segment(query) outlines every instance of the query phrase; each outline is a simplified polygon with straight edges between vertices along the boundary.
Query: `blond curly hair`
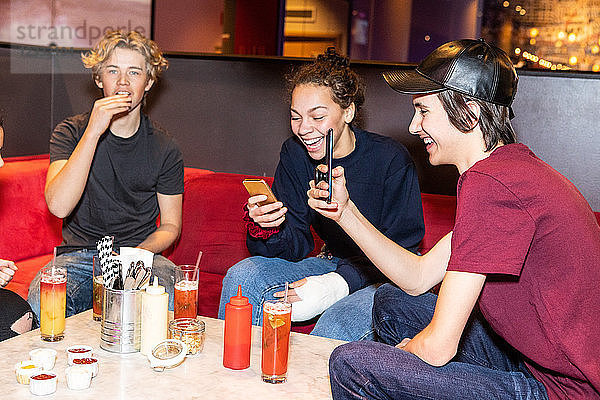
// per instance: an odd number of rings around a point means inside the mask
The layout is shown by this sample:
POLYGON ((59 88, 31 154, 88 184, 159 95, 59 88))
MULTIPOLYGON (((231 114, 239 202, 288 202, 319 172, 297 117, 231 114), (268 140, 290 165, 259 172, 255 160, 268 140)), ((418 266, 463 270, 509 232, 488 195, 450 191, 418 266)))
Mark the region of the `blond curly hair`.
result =
POLYGON ((91 69, 93 74, 94 79, 99 79, 99 73, 105 62, 116 48, 122 48, 136 51, 143 55, 146 61, 146 71, 149 77, 155 81, 163 70, 168 69, 168 62, 164 57, 160 49, 156 43, 135 31, 125 32, 121 30, 107 32, 104 36, 93 49, 86 53, 81 53, 81 58, 85 67, 91 69))

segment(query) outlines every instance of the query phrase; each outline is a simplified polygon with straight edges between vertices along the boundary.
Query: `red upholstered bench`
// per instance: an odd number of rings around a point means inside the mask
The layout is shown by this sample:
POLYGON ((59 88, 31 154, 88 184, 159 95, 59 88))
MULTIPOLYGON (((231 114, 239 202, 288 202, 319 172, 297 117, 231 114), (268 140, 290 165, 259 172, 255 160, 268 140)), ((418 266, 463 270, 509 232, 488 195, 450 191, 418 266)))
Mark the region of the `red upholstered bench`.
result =
MULTIPOLYGON (((254 176, 213 172, 201 169, 185 168, 185 191, 183 199, 183 224, 181 236, 173 247, 163 253, 176 264, 195 263, 199 250, 203 252, 198 303, 199 314, 211 317, 217 316, 222 280, 228 268, 249 255, 245 243, 245 227, 242 220, 243 208, 248 196, 242 184, 243 179, 254 176)), ((15 277, 7 287, 26 298, 29 284, 39 269, 49 261, 54 247, 61 242, 61 221, 50 214, 46 206, 43 194, 46 172, 49 162, 48 156, 38 156, 7 159, 4 167, 0 169, 0 258, 15 260, 19 268, 15 277)), ((427 251, 453 227, 456 206, 456 197, 422 193, 422 197, 426 232, 420 247, 422 254, 427 251)), ((321 248, 322 242, 315 234, 316 244, 313 254, 321 248)), ((294 328, 299 331, 308 332, 312 325, 294 328)), ((595 214, 600 224, 600 213, 595 214)), ((264 178, 269 184, 273 178, 264 178)))
MULTIPOLYGON (((7 158, 4 165, 0 170, 0 258, 13 260, 19 268, 14 278, 6 287, 27 299, 29 284, 38 271, 51 260, 54 247, 61 243, 61 228, 62 222, 48 211, 43 194, 47 169, 49 164, 49 158, 47 154, 38 156, 7 158)), ((211 171, 191 168, 185 168, 185 182, 200 175, 215 174, 211 171)))
POLYGON ((53 247, 61 243, 61 220, 55 217, 48 211, 43 194, 46 174, 49 163, 49 156, 36 156, 6 159, 4 167, 0 168, 0 258, 7 259, 15 261, 19 269, 15 277, 6 288, 14 291, 23 297, 27 297, 29 284, 39 269, 52 259, 53 247))

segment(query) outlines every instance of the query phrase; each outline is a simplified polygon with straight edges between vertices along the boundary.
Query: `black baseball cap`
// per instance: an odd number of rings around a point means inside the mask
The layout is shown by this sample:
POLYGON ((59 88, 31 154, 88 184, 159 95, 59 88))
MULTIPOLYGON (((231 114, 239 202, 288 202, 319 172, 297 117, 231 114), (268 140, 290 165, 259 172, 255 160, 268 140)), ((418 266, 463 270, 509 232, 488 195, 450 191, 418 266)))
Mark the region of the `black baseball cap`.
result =
POLYGON ((413 70, 401 70, 387 71, 382 74, 389 86, 400 93, 409 94, 428 94, 450 89, 480 100, 504 106, 510 107, 512 103, 517 90, 518 77, 510 59, 504 51, 482 40, 465 39, 445 43, 431 53, 413 70))

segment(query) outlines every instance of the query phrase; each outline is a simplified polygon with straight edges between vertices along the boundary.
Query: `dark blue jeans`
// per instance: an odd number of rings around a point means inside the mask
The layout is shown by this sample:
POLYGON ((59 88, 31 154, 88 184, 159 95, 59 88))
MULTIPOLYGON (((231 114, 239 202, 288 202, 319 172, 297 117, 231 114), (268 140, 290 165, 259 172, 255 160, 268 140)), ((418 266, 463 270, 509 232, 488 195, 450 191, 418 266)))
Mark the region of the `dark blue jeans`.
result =
POLYGON ((247 297, 252 305, 252 325, 262 325, 262 306, 265 300, 275 299, 273 293, 284 290, 286 281, 290 283, 311 275, 319 275, 334 271, 336 267, 337 259, 331 260, 315 257, 309 257, 297 262, 288 261, 283 259, 258 256, 253 256, 240 261, 228 269, 226 275, 223 279, 221 297, 218 314, 218 318, 224 319, 226 305, 232 296, 237 294, 238 285, 242 286, 242 295, 247 297))
MULTIPOLYGON (((237 294, 238 285, 242 285, 242 294, 248 298, 253 307, 253 314, 252 321, 253 325, 262 325, 262 306, 265 300, 274 298, 273 293, 284 290, 286 280, 290 283, 311 275, 319 275, 335 271, 338 262, 337 258, 330 259, 315 257, 309 257, 297 262, 288 261, 283 259, 255 256, 244 259, 228 269, 227 273, 222 282, 222 290, 218 318, 224 319, 226 305, 231 297, 237 294)), ((355 292, 338 301, 326 310, 319 318, 311 334, 341 340, 352 340, 373 339, 373 332, 371 318, 372 303, 376 285, 371 285, 355 292)))
POLYGON ((475 312, 465 328, 456 356, 447 365, 440 367, 431 366, 412 354, 394 347, 404 338, 412 338, 431 322, 437 298, 436 294, 428 293, 418 296, 410 296, 390 283, 380 287, 375 294, 373 316, 375 331, 381 343, 364 341, 345 344, 335 349, 331 356, 329 366, 333 399, 507 399, 535 399, 548 400, 544 386, 534 378, 524 365, 519 354, 490 329, 485 320, 475 312))

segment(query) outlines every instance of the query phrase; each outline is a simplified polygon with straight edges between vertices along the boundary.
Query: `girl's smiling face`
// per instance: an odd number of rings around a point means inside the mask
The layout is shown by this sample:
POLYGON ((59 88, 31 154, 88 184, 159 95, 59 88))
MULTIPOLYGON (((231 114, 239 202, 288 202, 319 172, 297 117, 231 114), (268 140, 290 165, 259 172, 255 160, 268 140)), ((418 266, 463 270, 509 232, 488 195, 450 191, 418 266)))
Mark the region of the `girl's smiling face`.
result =
POLYGON ((348 155, 354 148, 354 137, 349 125, 354 117, 354 103, 344 109, 332 100, 333 93, 329 87, 312 84, 301 84, 293 89, 291 103, 291 127, 294 134, 299 138, 306 148, 311 158, 319 160, 325 156, 325 137, 328 129, 332 128, 334 133, 334 157, 339 158, 348 155))

